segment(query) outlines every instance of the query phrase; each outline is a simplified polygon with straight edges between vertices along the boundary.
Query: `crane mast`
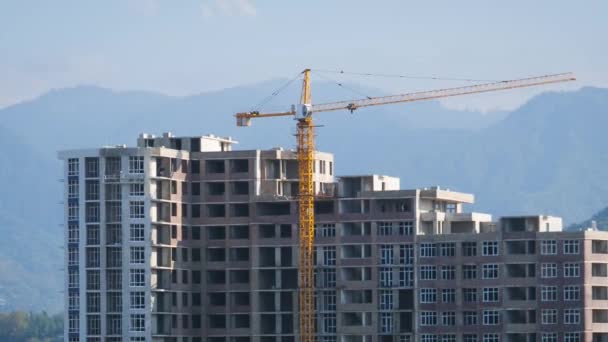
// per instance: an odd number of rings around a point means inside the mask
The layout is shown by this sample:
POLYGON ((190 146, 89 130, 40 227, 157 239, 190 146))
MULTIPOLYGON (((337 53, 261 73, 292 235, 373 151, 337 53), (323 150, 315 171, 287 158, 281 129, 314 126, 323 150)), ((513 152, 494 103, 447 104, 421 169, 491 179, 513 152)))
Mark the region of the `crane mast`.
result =
MULTIPOLYGON (((297 155, 299 175, 299 266, 298 270, 299 286, 299 322, 300 342, 314 342, 314 264, 313 248, 314 238, 314 197, 315 193, 313 176, 314 168, 314 128, 311 114, 305 114, 298 118, 297 127, 297 155)), ((304 71, 302 92, 300 104, 302 108, 311 104, 310 81, 310 69, 304 71)))
POLYGON ((314 302, 314 257, 313 253, 315 224, 314 209, 315 188, 314 183, 314 155, 315 151, 314 134, 314 128, 312 114, 340 110, 348 110, 353 111, 362 107, 417 101, 488 92, 570 81, 575 81, 573 73, 565 73, 514 80, 496 82, 460 87, 354 100, 313 105, 311 100, 310 77, 310 69, 306 69, 302 72, 303 80, 300 104, 292 107, 290 111, 271 113, 248 112, 236 113, 237 126, 250 126, 250 119, 255 118, 294 116, 297 121, 297 154, 299 177, 298 209, 299 213, 299 267, 298 272, 299 286, 299 324, 300 342, 315 342, 314 302))

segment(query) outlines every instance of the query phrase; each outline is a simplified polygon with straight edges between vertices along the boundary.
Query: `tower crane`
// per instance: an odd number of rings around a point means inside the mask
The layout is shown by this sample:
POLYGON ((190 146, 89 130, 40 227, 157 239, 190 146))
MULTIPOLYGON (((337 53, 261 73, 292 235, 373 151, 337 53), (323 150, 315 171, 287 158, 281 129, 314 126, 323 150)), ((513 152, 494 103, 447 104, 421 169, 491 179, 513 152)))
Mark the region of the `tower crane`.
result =
POLYGON ((262 118, 292 116, 297 122, 297 156, 299 176, 298 198, 299 206, 299 266, 298 270, 299 292, 299 324, 300 342, 315 342, 314 315, 314 275, 313 254, 314 232, 314 204, 315 192, 313 179, 314 159, 314 133, 313 114, 341 110, 348 110, 352 112, 359 108, 382 105, 426 100, 526 87, 572 81, 576 80, 573 73, 565 73, 504 81, 485 83, 467 86, 426 91, 379 97, 370 97, 363 99, 317 104, 312 104, 311 97, 310 77, 311 69, 306 69, 301 73, 303 77, 302 90, 299 104, 292 106, 290 110, 284 112, 262 113, 256 111, 236 113, 237 126, 250 126, 252 118, 262 118))

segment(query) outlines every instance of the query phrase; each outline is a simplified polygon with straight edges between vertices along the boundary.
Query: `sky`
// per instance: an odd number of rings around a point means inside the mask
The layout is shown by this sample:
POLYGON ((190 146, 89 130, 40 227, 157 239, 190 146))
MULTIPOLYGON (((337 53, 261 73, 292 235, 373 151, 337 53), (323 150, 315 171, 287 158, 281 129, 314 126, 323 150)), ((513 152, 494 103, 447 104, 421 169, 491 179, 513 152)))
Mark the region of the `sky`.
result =
MULTIPOLYGON (((384 1, 336 0, 279 1, 275 0, 116 0, 93 1, 69 0, 0 0, 0 108, 33 98, 53 89, 83 85, 95 85, 120 90, 144 90, 179 96, 194 94, 273 79, 290 78, 306 67, 322 70, 341 70, 364 73, 500 80, 571 71, 576 73, 578 81, 573 84, 457 98, 444 101, 447 107, 476 110, 512 109, 540 91, 574 89, 584 86, 608 86, 608 1, 514 0, 507 1, 469 0, 422 1, 388 0, 384 1)), ((326 73, 332 79, 360 84, 375 89, 380 93, 397 93, 464 85, 468 82, 416 80, 386 77, 350 77, 326 73)))

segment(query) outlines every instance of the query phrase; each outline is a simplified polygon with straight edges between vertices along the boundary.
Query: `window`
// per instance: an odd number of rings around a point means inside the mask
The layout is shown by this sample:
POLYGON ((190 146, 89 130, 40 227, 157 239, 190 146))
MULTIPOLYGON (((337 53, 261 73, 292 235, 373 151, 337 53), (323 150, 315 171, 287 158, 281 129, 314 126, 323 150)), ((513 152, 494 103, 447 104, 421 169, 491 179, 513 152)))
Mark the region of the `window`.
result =
POLYGON ((69 158, 68 161, 68 176, 78 176, 79 172, 79 162, 78 158, 69 158))
MULTIPOLYGON (((388 312, 381 312, 380 315, 380 323, 381 333, 388 333, 392 332, 393 328, 393 320, 392 313, 388 312)), ((332 332, 335 333, 335 326, 332 332)))
POLYGON ((78 224, 70 223, 72 224, 68 224, 68 242, 71 243, 77 243, 79 239, 79 228, 78 224))
POLYGON ((79 210, 78 203, 76 202, 69 202, 68 207, 68 220, 74 221, 79 219, 79 210))
POLYGON ((558 310, 556 309, 543 309, 541 312, 541 323, 544 324, 557 324, 558 322, 558 310))
POLYGON ((144 224, 131 224, 130 227, 130 241, 134 242, 143 241, 145 240, 145 235, 144 224))
POLYGON ((335 230, 335 224, 320 224, 315 227, 315 232, 317 237, 335 237, 336 233, 335 230))
MULTIPOLYGON (((379 291, 380 303, 380 310, 393 310, 393 296, 391 291, 389 290, 381 290, 379 291)), ((335 305, 333 309, 335 310, 335 305)))
POLYGON ((463 311, 463 323, 465 326, 476 325, 477 325, 477 321, 478 315, 476 311, 463 311))
POLYGON ((380 287, 391 287, 393 282, 392 281, 392 270, 389 268, 384 268, 384 267, 379 269, 379 277, 380 287))
POLYGON ((79 331, 79 318, 78 314, 70 314, 69 316, 68 325, 68 329, 69 333, 78 333, 79 331))
POLYGON ((580 275, 580 264, 576 263, 564 263, 564 277, 579 277, 580 275))
POLYGON ((455 342, 457 341, 456 336, 455 334, 445 334, 441 336, 441 342, 455 342))
POLYGON ((464 288, 462 289, 463 297, 463 301, 466 303, 470 303, 477 302, 477 289, 473 288, 464 288))
POLYGON ((566 240, 564 241, 563 250, 564 254, 579 254, 580 252, 580 248, 579 241, 577 240, 566 240))
POLYGON ((581 342, 581 334, 578 332, 565 332, 564 335, 564 342, 581 342))
POLYGON ((477 246, 476 242, 462 242, 462 255, 467 257, 476 256, 477 254, 477 246))
POLYGON ((68 250, 68 266, 73 266, 78 265, 79 257, 79 252, 78 247, 69 247, 68 250))
POLYGON ((88 200, 99 200, 99 181, 95 180, 87 180, 85 183, 85 199, 88 200))
POLYGON ((440 246, 440 255, 443 257, 451 257, 455 256, 455 252, 456 248, 455 243, 451 242, 453 243, 441 243, 440 246))
POLYGON ((580 310, 578 309, 564 309, 564 324, 579 324, 580 322, 580 310))
POLYGON ((131 264, 144 264, 145 262, 145 252, 144 247, 130 247, 130 260, 131 264))
POLYGON ((477 335, 473 334, 464 334, 463 337, 463 342, 477 342, 477 335))
POLYGON ((557 276, 557 264, 555 263, 542 263, 541 266, 541 278, 556 278, 557 276))
POLYGON ((101 221, 100 220, 100 208, 99 203, 95 202, 96 203, 86 203, 86 217, 85 215, 86 222, 90 222, 92 223, 101 221))
POLYGON ((488 333, 483 335, 483 342, 499 342, 500 338, 499 339, 499 334, 493 333, 488 333))
POLYGON ((130 286, 135 287, 145 286, 145 270, 141 269, 131 269, 130 272, 130 286))
POLYGON ((485 256, 495 256, 499 255, 498 245, 498 241, 483 241, 482 244, 482 255, 485 256))
POLYGON ((142 156, 129 156, 129 173, 134 174, 143 174, 144 172, 144 157, 142 156))
POLYGON ((78 288, 79 286, 79 274, 78 269, 70 269, 68 275, 68 288, 78 288))
POLYGON ((437 290, 433 288, 423 288, 421 289, 420 290, 420 303, 435 303, 437 300, 437 290))
POLYGON ((377 225, 377 235, 382 236, 387 236, 392 234, 392 222, 378 222, 377 225))
POLYGON ((100 236, 99 225, 87 225, 87 230, 86 228, 87 234, 87 245, 99 245, 100 243, 100 236))
POLYGON ((399 234, 399 235, 404 236, 408 236, 413 234, 413 222, 411 221, 408 221, 404 222, 399 222, 398 226, 399 234))
POLYGON ((544 240, 542 241, 541 242, 541 255, 556 255, 557 253, 557 241, 555 240, 544 240))
POLYGON ((130 331, 133 332, 141 332, 145 331, 145 315, 143 314, 131 314, 130 317, 130 331))
POLYGON ((420 325, 423 326, 433 326, 437 325, 437 313, 432 311, 424 311, 420 312, 420 325))
POLYGON ((432 265, 423 265, 422 267, 421 265, 419 269, 420 273, 420 280, 436 280, 437 277, 436 266, 432 265))
POLYGON ((68 310, 78 310, 79 306, 79 293, 77 292, 71 292, 69 293, 68 302, 68 310))
POLYGON ((455 326, 456 324, 456 315, 454 311, 450 311, 448 312, 443 312, 442 315, 442 325, 447 326, 455 326))
POLYGON ((541 301, 557 301, 557 287, 555 286, 541 286, 541 301))
POLYGON ((145 292, 131 292, 130 295, 130 309, 145 309, 145 292))
POLYGON ((541 342, 558 342, 558 334, 555 332, 549 332, 547 333, 542 333, 541 338, 541 342))
POLYGON ((500 322, 500 314, 498 310, 484 310, 483 313, 483 325, 498 325, 500 322))
POLYGON ((133 219, 141 218, 145 218, 145 212, 144 201, 131 201, 129 204, 130 214, 130 218, 133 219))
POLYGON ((100 271, 98 270, 87 270, 86 273, 86 285, 88 290, 99 290, 100 288, 100 271))
POLYGON ((414 278, 414 274, 413 267, 401 267, 399 270, 399 286, 402 287, 411 287, 413 286, 414 278))
POLYGON ((324 246, 322 247, 323 251, 323 264, 326 266, 335 266, 336 264, 336 247, 334 246, 324 246))
POLYGON ((483 288, 483 302, 498 302, 499 300, 499 289, 497 288, 483 288))
POLYGON ((498 277, 498 264, 486 264, 482 265, 482 279, 497 279, 498 277))
POLYGON ((100 335, 101 333, 101 324, 99 315, 87 315, 87 334, 90 335, 100 335))
POLYGON ((453 303, 455 302, 456 294, 456 290, 452 288, 453 289, 442 289, 442 302, 445 303, 453 303))
POLYGON ((100 312, 100 293, 92 292, 90 292, 86 294, 86 304, 87 312, 92 313, 96 313, 100 312))
POLYGON ((414 260, 414 250, 413 245, 409 244, 405 245, 400 245, 399 248, 400 249, 399 262, 401 264, 409 265, 413 264, 414 260))
POLYGON ((576 301, 580 300, 580 287, 578 286, 564 286, 563 290, 564 298, 565 301, 576 301))
POLYGON ((100 267, 100 252, 99 248, 95 247, 88 247, 90 248, 86 248, 86 267, 100 267))
POLYGON ((421 334, 420 341, 421 342, 438 342, 437 335, 431 334, 421 334))
POLYGON ((441 275, 442 279, 447 280, 451 280, 455 279, 456 268, 455 265, 444 265, 442 266, 441 267, 441 275))
POLYGON ((391 245, 380 245, 379 251, 380 253, 380 264, 385 265, 389 265, 393 264, 393 246, 391 245))
POLYGON ((90 178, 95 178, 99 177, 99 158, 92 157, 89 157, 85 158, 85 177, 90 178))
POLYGON ((77 178, 70 178, 68 181, 68 198, 77 198, 79 194, 79 182, 77 178))
POLYGON ((129 185, 129 192, 130 196, 144 196, 145 191, 144 190, 144 184, 142 183, 132 183, 130 184, 129 185))
POLYGON ((435 257, 436 255, 436 245, 433 243, 421 243, 420 246, 420 257, 435 257))
POLYGON ((477 266, 475 265, 463 265, 462 268, 462 275, 463 279, 476 279, 477 277, 477 266))

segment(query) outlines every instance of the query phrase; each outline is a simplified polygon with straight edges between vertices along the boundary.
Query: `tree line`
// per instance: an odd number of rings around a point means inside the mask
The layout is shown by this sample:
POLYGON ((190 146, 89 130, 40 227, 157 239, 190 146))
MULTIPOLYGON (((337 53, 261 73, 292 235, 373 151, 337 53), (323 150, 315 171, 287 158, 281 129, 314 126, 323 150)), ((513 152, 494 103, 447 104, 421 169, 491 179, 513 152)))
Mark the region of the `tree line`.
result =
POLYGON ((0 342, 61 342, 63 339, 63 314, 48 315, 46 312, 38 313, 16 311, 18 312, 0 313, 0 342))

